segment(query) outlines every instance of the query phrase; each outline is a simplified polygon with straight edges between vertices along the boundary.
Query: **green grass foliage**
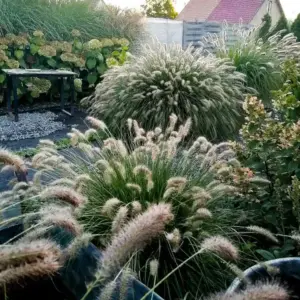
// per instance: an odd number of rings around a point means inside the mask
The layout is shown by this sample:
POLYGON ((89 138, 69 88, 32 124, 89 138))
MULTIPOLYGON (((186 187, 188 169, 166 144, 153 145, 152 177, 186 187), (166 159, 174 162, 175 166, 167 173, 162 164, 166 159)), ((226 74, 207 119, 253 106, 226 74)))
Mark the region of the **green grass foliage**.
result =
POLYGON ((241 104, 244 98, 245 77, 242 73, 236 72, 235 68, 228 59, 220 59, 210 55, 206 57, 201 49, 194 49, 190 47, 184 50, 178 45, 166 45, 155 43, 151 45, 146 45, 138 56, 131 58, 129 63, 119 68, 113 68, 104 75, 102 83, 97 86, 95 94, 89 98, 85 99, 82 103, 89 107, 89 113, 104 120, 109 126, 111 131, 115 134, 119 134, 120 128, 124 127, 128 118, 139 118, 143 127, 148 130, 157 126, 167 127, 168 116, 174 112, 181 122, 190 116, 192 120, 192 133, 197 136, 203 135, 211 139, 223 140, 236 134, 240 123, 241 104))

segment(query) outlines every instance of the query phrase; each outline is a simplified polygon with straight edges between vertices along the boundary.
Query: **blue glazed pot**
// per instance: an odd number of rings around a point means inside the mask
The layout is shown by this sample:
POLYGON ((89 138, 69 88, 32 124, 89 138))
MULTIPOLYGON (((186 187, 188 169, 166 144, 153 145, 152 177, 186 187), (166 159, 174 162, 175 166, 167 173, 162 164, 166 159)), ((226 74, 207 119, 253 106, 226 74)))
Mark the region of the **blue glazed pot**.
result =
MULTIPOLYGON (((11 300, 19 299, 20 295, 27 296, 23 299, 28 299, 61 300, 80 300, 86 294, 86 284, 94 281, 94 275, 101 260, 101 253, 91 242, 86 248, 82 248, 74 259, 68 261, 59 274, 53 278, 47 278, 33 282, 26 282, 26 288, 15 285, 11 288, 12 294, 9 294, 11 300)), ((134 278, 133 277, 131 283, 128 288, 126 300, 139 300, 149 292, 149 288, 134 278)), ((61 245, 62 249, 66 248, 73 239, 73 235, 59 228, 56 228, 46 233, 45 238, 53 239, 61 245)), ((4 243, 16 235, 22 232, 23 226, 19 225, 15 225, 0 231, 0 244, 4 243)), ((100 287, 95 287, 85 300, 98 300, 101 293, 100 287)), ((148 300, 164 300, 154 293, 150 293, 145 299, 148 300)), ((112 297, 112 300, 119 300, 118 290, 112 297)))
MULTIPOLYGON (((82 298, 86 291, 86 283, 94 281, 94 275, 97 269, 99 262, 101 263, 101 252, 93 244, 89 244, 86 248, 82 248, 75 259, 71 260, 64 268, 61 274, 63 282, 72 292, 78 300, 82 298)), ((132 278, 132 282, 128 288, 126 300, 140 300, 149 292, 149 288, 134 278, 132 278)), ((86 300, 97 300, 101 292, 99 287, 92 290, 86 300)), ((149 300, 164 300, 154 293, 151 293, 144 299, 149 300)), ((119 300, 118 291, 113 295, 112 300, 119 300)))
MULTIPOLYGON (((289 289, 293 296, 300 296, 300 258, 283 258, 265 262, 264 265, 259 264, 252 267, 248 269, 243 273, 245 278, 251 283, 255 284, 256 282, 263 281, 263 282, 275 280, 281 283, 289 289), (269 274, 267 270, 267 266, 273 267, 277 268, 279 272, 273 275, 269 274)), ((237 278, 231 285, 227 291, 228 294, 241 291, 246 288, 246 283, 237 278)))

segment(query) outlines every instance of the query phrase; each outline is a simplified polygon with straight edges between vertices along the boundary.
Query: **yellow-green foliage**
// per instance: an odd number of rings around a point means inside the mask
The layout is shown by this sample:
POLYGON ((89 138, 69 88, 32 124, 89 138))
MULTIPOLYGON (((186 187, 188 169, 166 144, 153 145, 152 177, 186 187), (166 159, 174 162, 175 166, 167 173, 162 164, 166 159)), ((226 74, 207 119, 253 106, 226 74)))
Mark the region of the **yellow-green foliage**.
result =
MULTIPOLYGON (((73 42, 59 41, 47 41, 43 32, 37 30, 31 35, 16 35, 9 34, 4 37, 0 38, 0 69, 24 68, 45 69, 61 69, 72 70, 78 74, 78 78, 75 82, 75 87, 78 93, 81 91, 83 86, 87 89, 98 83, 101 77, 107 69, 117 65, 121 65, 126 61, 129 41, 124 38, 100 39, 93 39, 85 43, 82 42, 81 35, 78 30, 72 30, 73 42)), ((51 87, 51 83, 47 80, 34 78, 21 81, 18 90, 19 96, 29 94, 33 98, 38 98, 41 94, 48 93, 51 87)), ((0 87, 6 84, 6 77, 4 73, 0 71, 0 87)))

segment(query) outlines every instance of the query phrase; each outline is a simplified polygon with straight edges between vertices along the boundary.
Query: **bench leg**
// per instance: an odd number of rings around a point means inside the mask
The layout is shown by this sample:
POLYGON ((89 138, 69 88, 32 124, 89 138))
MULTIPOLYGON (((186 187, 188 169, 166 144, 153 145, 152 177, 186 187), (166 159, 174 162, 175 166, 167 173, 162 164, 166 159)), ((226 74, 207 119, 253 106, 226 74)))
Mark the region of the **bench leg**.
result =
POLYGON ((12 85, 14 101, 14 110, 15 118, 15 122, 18 122, 19 121, 18 110, 18 103, 17 86, 17 79, 14 75, 12 78, 12 85))
POLYGON ((62 78, 64 77, 60 78, 60 98, 61 110, 64 110, 65 103, 64 94, 64 78, 62 78))
POLYGON ((71 77, 69 80, 70 89, 71 97, 71 116, 75 115, 74 114, 74 107, 76 99, 75 87, 74 82, 74 78, 71 77))
POLYGON ((11 81, 11 77, 9 76, 7 76, 7 89, 6 94, 7 110, 8 114, 12 113, 11 112, 11 90, 12 86, 11 81))

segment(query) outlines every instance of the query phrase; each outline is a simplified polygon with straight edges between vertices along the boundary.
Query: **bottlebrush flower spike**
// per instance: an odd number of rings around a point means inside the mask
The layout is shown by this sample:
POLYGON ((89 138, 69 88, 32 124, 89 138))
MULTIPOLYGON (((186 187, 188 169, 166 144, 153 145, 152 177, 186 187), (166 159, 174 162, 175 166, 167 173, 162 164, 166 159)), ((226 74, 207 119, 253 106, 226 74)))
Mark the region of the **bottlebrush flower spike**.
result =
POLYGON ((40 195, 41 199, 45 200, 58 199, 74 206, 74 207, 78 207, 82 205, 87 202, 86 198, 74 190, 74 189, 63 186, 52 186, 54 187, 49 187, 42 191, 40 195))
POLYGON ((86 119, 93 127, 100 130, 105 131, 107 128, 106 124, 102 121, 91 116, 88 116, 86 119))
POLYGON ((127 183, 126 186, 127 188, 132 190, 133 191, 139 194, 142 192, 142 187, 141 189, 140 185, 132 183, 127 183))
POLYGON ((111 218, 112 216, 113 218, 113 214, 117 206, 121 204, 122 203, 119 199, 115 198, 112 198, 107 200, 101 210, 102 214, 107 216, 111 218))
POLYGON ((39 147, 44 147, 44 146, 52 148, 56 148, 56 146, 54 142, 48 139, 41 139, 39 142, 39 147))
POLYGON ((0 149, 0 163, 2 163, 6 165, 10 165, 14 167, 16 171, 25 172, 27 172, 27 169, 25 163, 22 158, 17 155, 16 155, 5 149, 1 148, 0 149))
POLYGON ((120 230, 125 223, 126 223, 128 215, 129 212, 127 207, 125 206, 121 206, 123 207, 120 207, 112 223, 112 233, 114 234, 120 231, 120 230))
POLYGON ((214 296, 208 298, 205 300, 287 300, 291 298, 287 290, 283 287, 276 283, 258 283, 254 285, 248 285, 244 291, 235 293, 230 293, 218 294, 214 296))
POLYGON ((45 239, 38 240, 29 242, 18 242, 12 245, 8 245, 4 247, 1 247, 0 252, 0 271, 11 268, 11 267, 18 266, 25 263, 32 263, 37 261, 41 259, 45 259, 50 256, 54 255, 58 257, 61 253, 59 246, 55 243, 49 240, 45 239))
POLYGON ((174 217, 171 211, 171 206, 168 204, 159 204, 150 206, 144 213, 139 215, 124 226, 121 229, 114 237, 111 243, 103 253, 102 262, 102 268, 103 274, 108 277, 118 272, 120 266, 122 266, 131 255, 135 252, 142 249, 155 238, 159 237, 164 231, 165 227, 174 217))
POLYGON ((15 267, 11 267, 7 269, 0 272, 0 285, 3 285, 15 282, 19 282, 21 279, 30 278, 37 278, 41 277, 54 275, 62 266, 57 255, 48 255, 46 258, 40 259, 33 263, 26 263, 15 267))
POLYGON ((231 260, 236 261, 239 257, 238 249, 227 239, 221 236, 215 236, 204 239, 204 240, 201 244, 201 248, 205 251, 209 251, 214 253, 226 260, 231 260))
POLYGON ((257 226, 253 225, 255 226, 249 226, 245 228, 250 231, 261 235, 266 237, 268 239, 276 243, 279 243, 278 239, 276 238, 274 234, 273 234, 268 230, 264 228, 257 226))
POLYGON ((60 212, 56 210, 55 214, 51 213, 47 214, 42 217, 41 222, 45 225, 51 225, 63 228, 70 232, 76 236, 80 235, 82 232, 82 228, 73 216, 65 211, 60 212))

